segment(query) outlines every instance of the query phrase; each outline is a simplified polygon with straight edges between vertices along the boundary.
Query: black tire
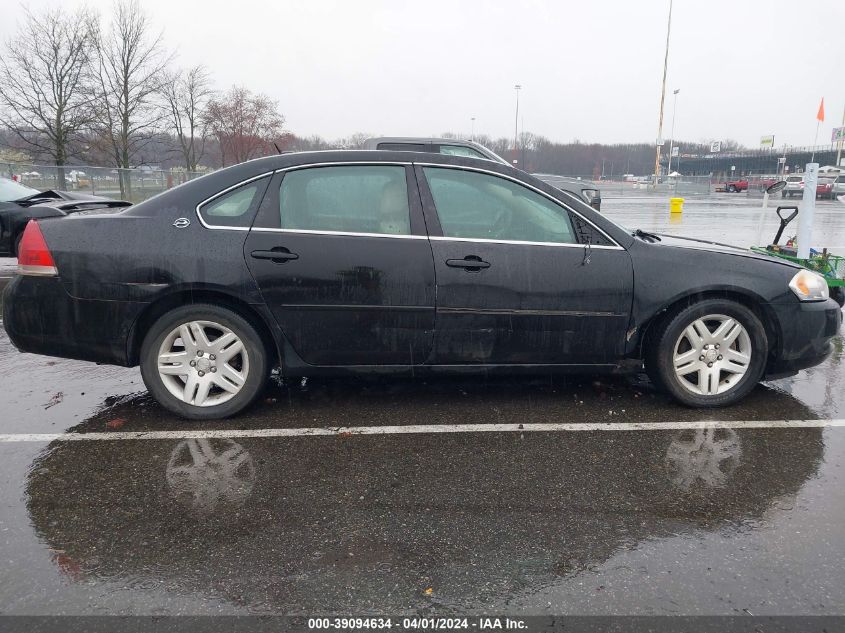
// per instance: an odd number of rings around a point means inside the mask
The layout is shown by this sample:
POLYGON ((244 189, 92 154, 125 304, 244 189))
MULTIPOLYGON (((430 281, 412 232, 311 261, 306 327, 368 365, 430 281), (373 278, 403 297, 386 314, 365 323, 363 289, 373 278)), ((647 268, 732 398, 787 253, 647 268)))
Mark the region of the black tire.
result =
POLYGON ((830 297, 836 301, 840 307, 840 308, 845 307, 845 287, 837 286, 830 289, 830 297))
POLYGON ((22 242, 23 232, 22 232, 15 238, 14 247, 14 252, 13 254, 16 258, 19 255, 21 242, 22 242))
POLYGON ((149 391, 162 406, 181 417, 194 420, 223 419, 237 414, 250 405, 260 394, 266 383, 269 371, 267 349, 259 333, 253 325, 232 310, 208 304, 193 304, 176 308, 165 314, 154 323, 145 336, 141 346, 140 367, 144 382, 149 391), (229 328, 241 341, 248 357, 249 369, 244 383, 238 392, 227 401, 217 405, 200 406, 184 402, 169 391, 158 371, 158 352, 166 337, 181 324, 193 321, 210 321, 229 328))
POLYGON ((738 191, 737 190, 736 186, 732 185, 730 185, 728 189, 728 190, 730 193, 734 193, 738 191))
POLYGON ((645 358, 647 373, 658 388, 667 391, 674 399, 689 407, 704 408, 729 406, 744 398, 756 385, 763 376, 768 355, 768 341, 764 326, 750 309, 737 302, 721 299, 705 299, 669 313, 658 326, 653 336, 649 338, 645 358), (738 321, 747 332, 751 346, 751 359, 744 375, 725 392, 711 395, 695 394, 680 383, 685 378, 677 377, 673 367, 673 356, 676 345, 685 329, 696 320, 709 315, 726 315, 738 321))
POLYGON ((788 195, 787 192, 783 191, 782 194, 782 198, 784 198, 784 200, 787 196, 788 195))

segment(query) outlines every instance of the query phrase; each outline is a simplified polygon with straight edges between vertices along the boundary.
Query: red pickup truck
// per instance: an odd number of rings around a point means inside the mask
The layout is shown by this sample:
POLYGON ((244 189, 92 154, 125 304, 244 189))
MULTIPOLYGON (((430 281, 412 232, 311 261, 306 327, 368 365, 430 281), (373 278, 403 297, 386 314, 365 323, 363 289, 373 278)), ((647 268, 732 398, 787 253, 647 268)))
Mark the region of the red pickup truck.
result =
POLYGON ((724 190, 732 193, 746 191, 748 188, 749 183, 748 180, 743 178, 743 179, 730 180, 724 184, 724 190))

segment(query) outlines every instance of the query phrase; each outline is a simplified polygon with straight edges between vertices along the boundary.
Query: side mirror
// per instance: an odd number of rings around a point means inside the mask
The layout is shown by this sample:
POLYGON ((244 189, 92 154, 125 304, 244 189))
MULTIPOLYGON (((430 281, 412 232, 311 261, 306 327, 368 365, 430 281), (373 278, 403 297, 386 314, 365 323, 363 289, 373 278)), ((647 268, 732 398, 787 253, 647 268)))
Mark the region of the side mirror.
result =
POLYGON ((783 180, 776 182, 766 188, 765 193, 769 194, 769 195, 777 193, 784 189, 787 183, 783 180))

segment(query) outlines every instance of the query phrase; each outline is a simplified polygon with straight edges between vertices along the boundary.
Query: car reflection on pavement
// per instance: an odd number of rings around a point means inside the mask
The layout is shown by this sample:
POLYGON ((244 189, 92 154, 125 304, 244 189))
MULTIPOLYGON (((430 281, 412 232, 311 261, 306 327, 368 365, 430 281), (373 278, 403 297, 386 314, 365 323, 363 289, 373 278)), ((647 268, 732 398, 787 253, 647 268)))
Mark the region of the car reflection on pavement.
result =
MULTIPOLYGON (((440 587, 438 608, 490 609, 551 583, 573 579, 622 550, 634 551, 645 540, 681 534, 726 533, 765 525, 768 510, 787 501, 816 473, 825 450, 822 429, 709 429, 678 431, 344 436, 267 439, 262 438, 52 442, 34 462, 27 481, 28 511, 39 537, 55 553, 55 563, 72 581, 154 586, 166 591, 198 592, 257 612, 310 613, 374 608, 392 612, 424 609, 433 605, 421 587, 440 587)), ((90 419, 83 427, 99 428, 104 417, 131 413, 131 400, 90 419)), ((770 390, 769 397, 785 409, 802 410, 800 403, 787 394, 770 390)))

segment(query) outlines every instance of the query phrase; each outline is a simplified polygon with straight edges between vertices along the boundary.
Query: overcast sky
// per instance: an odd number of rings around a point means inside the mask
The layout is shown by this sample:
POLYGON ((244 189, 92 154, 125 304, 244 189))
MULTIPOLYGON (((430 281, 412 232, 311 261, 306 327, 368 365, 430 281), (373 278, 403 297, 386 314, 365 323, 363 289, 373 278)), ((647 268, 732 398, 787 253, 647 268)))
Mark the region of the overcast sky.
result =
MULTIPOLYGON (((276 98, 292 133, 336 138, 359 131, 382 135, 427 135, 450 131, 469 135, 472 116, 476 131, 496 136, 513 136, 516 83, 520 84, 520 128, 558 141, 651 142, 656 138, 668 0, 605 0, 601 1, 509 0, 267 0, 141 0, 184 66, 206 64, 220 89, 237 83, 276 98)), ((829 142, 832 127, 841 125, 845 95, 845 0, 676 0, 672 20, 664 138, 669 138, 672 115, 672 89, 679 88, 674 137, 692 140, 732 138, 756 147, 762 135, 775 134, 775 144, 812 145, 820 99, 824 95, 827 115, 819 135, 819 144, 829 142)), ((15 2, 0 0, 0 37, 6 39, 15 31, 15 2)), ((70 8, 84 3, 105 15, 111 11, 111 0, 63 1, 70 8)), ((60 0, 31 0, 34 11, 60 0)))

